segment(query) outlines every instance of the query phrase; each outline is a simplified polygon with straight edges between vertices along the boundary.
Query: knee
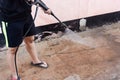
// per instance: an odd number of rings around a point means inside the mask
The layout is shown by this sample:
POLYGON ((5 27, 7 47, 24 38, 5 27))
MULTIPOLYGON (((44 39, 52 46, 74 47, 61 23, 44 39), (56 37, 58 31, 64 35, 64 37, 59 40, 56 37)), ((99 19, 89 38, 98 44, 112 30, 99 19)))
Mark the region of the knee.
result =
POLYGON ((8 50, 8 54, 15 54, 17 48, 9 48, 8 50))
POLYGON ((34 39, 29 39, 24 41, 26 45, 32 44, 34 41, 34 39))

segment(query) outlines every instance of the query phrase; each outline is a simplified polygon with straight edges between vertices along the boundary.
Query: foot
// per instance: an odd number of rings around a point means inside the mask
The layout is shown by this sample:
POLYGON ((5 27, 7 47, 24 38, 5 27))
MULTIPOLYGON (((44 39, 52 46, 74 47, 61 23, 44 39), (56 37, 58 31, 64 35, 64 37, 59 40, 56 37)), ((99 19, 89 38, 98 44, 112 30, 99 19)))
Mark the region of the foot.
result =
POLYGON ((12 76, 11 75, 11 80, 21 80, 21 78, 20 77, 12 76))
POLYGON ((44 68, 48 68, 48 64, 46 62, 42 61, 38 63, 35 63, 31 62, 31 65, 34 66, 44 68))

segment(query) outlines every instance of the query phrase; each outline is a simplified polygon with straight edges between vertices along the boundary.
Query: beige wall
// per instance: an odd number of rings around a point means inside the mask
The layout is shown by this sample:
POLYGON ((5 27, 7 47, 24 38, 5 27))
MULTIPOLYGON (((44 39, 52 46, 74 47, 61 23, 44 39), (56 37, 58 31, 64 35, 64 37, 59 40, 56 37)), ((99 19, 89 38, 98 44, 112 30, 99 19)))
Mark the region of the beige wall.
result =
MULTIPOLYGON (((91 16, 102 14, 107 13, 118 11, 120 11, 120 0, 43 0, 47 5, 48 6, 49 6, 58 18, 59 18, 63 21, 65 21, 75 19, 86 17, 91 16)), ((35 22, 36 26, 45 25, 55 23, 57 22, 52 16, 44 14, 44 13, 40 8, 39 10, 39 14, 38 12, 37 18, 35 22)), ((33 7, 33 15, 34 13, 35 7, 33 7)))

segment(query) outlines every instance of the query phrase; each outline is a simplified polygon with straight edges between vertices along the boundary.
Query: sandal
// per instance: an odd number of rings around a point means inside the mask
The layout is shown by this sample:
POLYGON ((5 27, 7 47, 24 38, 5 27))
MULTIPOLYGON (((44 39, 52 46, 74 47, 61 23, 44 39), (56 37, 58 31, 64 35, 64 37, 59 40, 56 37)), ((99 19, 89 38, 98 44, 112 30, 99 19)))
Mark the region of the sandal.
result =
POLYGON ((35 63, 31 62, 31 65, 34 66, 44 68, 48 68, 48 64, 46 62, 42 61, 39 63, 35 63))

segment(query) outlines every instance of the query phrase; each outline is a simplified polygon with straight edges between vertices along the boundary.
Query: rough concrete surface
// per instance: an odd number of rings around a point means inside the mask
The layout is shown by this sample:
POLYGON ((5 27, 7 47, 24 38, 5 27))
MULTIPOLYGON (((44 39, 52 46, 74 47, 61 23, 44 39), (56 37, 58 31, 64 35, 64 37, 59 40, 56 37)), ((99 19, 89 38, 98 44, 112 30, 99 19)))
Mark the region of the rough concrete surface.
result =
MULTIPOLYGON (((104 26, 92 29, 87 29, 89 30, 79 33, 77 33, 80 37, 84 39, 90 43, 96 44, 98 46, 90 45, 95 47, 86 46, 88 45, 81 44, 76 41, 76 42, 69 39, 65 39, 64 37, 56 39, 52 39, 47 41, 44 41, 37 43, 36 44, 37 49, 38 53, 40 59, 45 61, 49 64, 49 68, 45 69, 37 68, 39 67, 34 67, 30 65, 31 59, 26 50, 24 46, 20 47, 17 57, 18 66, 20 77, 21 75, 22 80, 120 80, 120 24, 119 22, 114 24, 108 25, 104 25, 104 26)), ((10 72, 8 66, 7 62, 6 64, 6 59, 5 54, 6 56, 6 51, 2 51, 1 53, 0 51, 0 80, 8 80, 9 75, 10 77, 10 72)))

